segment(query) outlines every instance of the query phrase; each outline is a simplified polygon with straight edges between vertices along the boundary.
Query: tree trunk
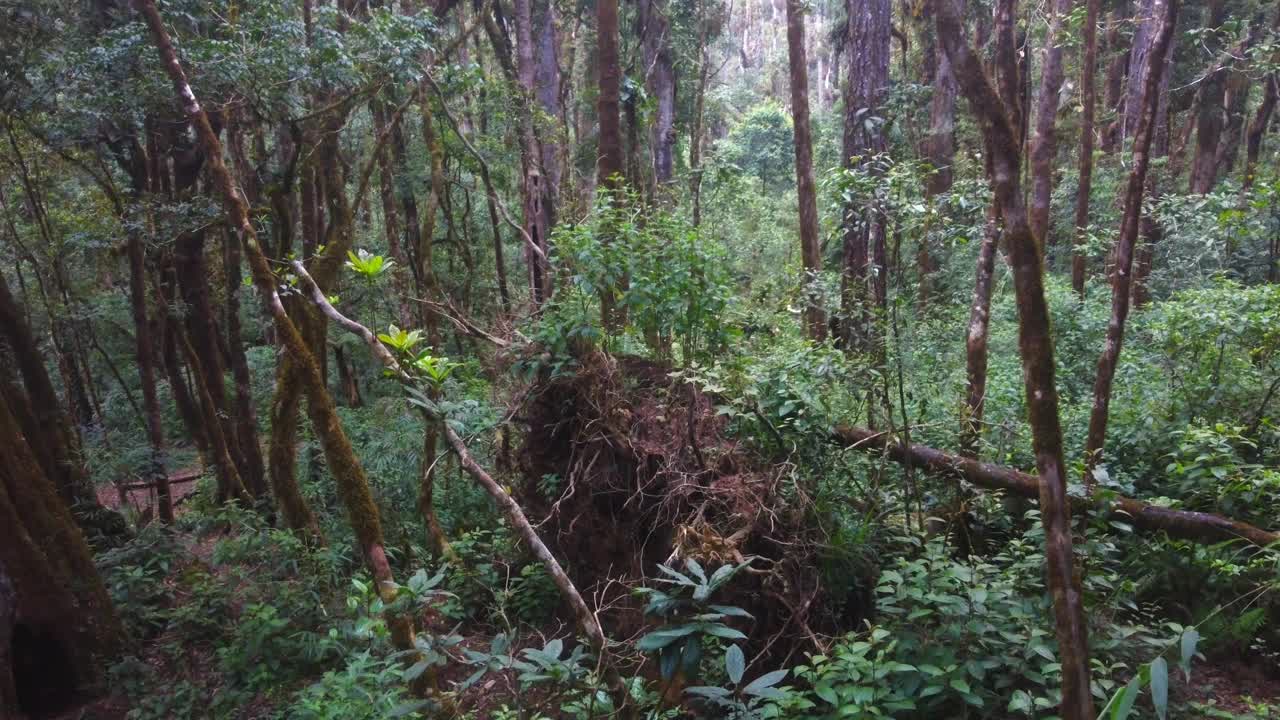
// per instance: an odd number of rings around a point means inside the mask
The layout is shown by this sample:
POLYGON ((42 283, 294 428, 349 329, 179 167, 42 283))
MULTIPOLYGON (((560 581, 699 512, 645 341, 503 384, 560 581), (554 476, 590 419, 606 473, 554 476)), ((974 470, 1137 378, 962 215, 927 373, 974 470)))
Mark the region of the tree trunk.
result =
POLYGON ((705 4, 703 0, 699 0, 697 21, 698 25, 698 81, 694 97, 693 115, 690 124, 689 157, 691 208, 691 222, 696 229, 701 223, 702 151, 702 141, 706 90, 710 79, 710 60, 707 44, 707 20, 704 16, 705 4))
MULTIPOLYGON (((966 393, 961 418, 959 439, 962 452, 973 457, 980 455, 983 430, 988 364, 988 347, 990 327, 990 306, 995 270, 995 262, 1001 237, 1000 210, 996 201, 989 208, 976 264, 974 288, 966 337, 966 393)), ((1015 41, 1016 8, 1014 0, 1000 0, 995 9, 993 27, 994 40, 993 63, 997 81, 996 88, 1014 127, 1020 126, 1021 100, 1016 72, 1017 64, 1015 41)), ((988 178, 994 176, 993 152, 984 136, 984 171, 988 178)), ((939 51, 939 57, 950 59, 945 52, 939 51)))
POLYGON ((232 375, 235 386, 234 403, 234 425, 235 439, 244 463, 240 470, 245 487, 254 498, 264 497, 268 490, 265 467, 259 439, 259 429, 256 406, 252 394, 251 376, 241 334, 239 293, 242 283, 238 242, 231 234, 223 232, 224 268, 226 287, 226 322, 232 375))
POLYGON ((103 691, 104 670, 124 641, 123 632, 84 537, 19 424, 5 394, 0 394, 0 640, 0 703, 0 717, 57 716, 82 695, 103 691))
MULTIPOLYGON (((559 61, 560 41, 555 3, 548 0, 542 9, 537 37, 535 81, 538 106, 548 120, 556 123, 555 130, 545 130, 539 134, 544 193, 542 207, 545 218, 544 227, 548 233, 554 228, 558 214, 557 209, 563 180, 562 141, 567 139, 561 100, 562 86, 559 61)), ((553 282, 554 278, 547 276, 548 288, 553 282)))
MULTIPOLYGON (((205 153, 213 181, 226 207, 230 223, 242 239, 255 284, 288 354, 297 364, 301 381, 305 389, 312 423, 323 446, 329 469, 336 482, 339 496, 345 504, 360 549, 384 601, 389 604, 395 600, 397 588, 385 553, 380 517, 365 475, 341 423, 315 357, 285 310, 276 291, 275 278, 260 245, 245 204, 236 192, 233 180, 222 161, 222 148, 205 112, 192 92, 153 0, 136 0, 136 5, 143 14, 162 62, 172 82, 177 95, 205 153)), ((414 649, 413 627, 410 619, 388 612, 387 621, 394 644, 400 650, 414 649)), ((342 193, 339 185, 332 192, 342 193)))
POLYGON ((12 354, 30 402, 32 425, 23 428, 44 473, 54 484, 62 501, 68 507, 97 507, 97 501, 86 470, 80 460, 80 445, 69 416, 63 414, 62 405, 46 369, 43 355, 18 302, 9 289, 4 274, 0 272, 0 333, 12 354))
MULTIPOLYGON (((625 183, 622 176, 624 163, 621 124, 620 92, 622 75, 619 56, 618 0, 596 0, 598 58, 598 87, 597 110, 599 131, 597 153, 597 185, 600 190, 620 191, 625 183)), ((625 324, 624 309, 617 307, 616 287, 603 287, 600 292, 602 326, 610 333, 617 333, 625 324)))
POLYGON ((1264 91, 1262 99, 1247 130, 1245 171, 1243 185, 1246 189, 1251 187, 1256 179, 1258 162, 1261 155, 1262 141, 1265 135, 1280 94, 1280 76, 1274 73, 1264 79, 1264 91))
MULTIPOLYGON (((845 168, 852 168, 886 149, 881 126, 884 100, 887 92, 891 36, 891 5, 889 0, 848 0, 847 9, 849 19, 847 42, 849 61, 844 101, 843 153, 842 162, 845 168)), ((879 262, 880 258, 869 258, 868 254, 884 245, 885 221, 878 209, 854 205, 846 206, 843 224, 843 237, 841 320, 842 339, 846 348, 872 346, 869 307, 874 291, 868 284, 871 262, 879 262)))
POLYGON ((1123 92, 1130 54, 1122 45, 1125 35, 1120 31, 1125 19, 1120 11, 1113 11, 1108 14, 1108 27, 1106 39, 1107 50, 1114 55, 1108 66, 1105 82, 1105 106, 1108 112, 1115 114, 1116 119, 1108 125, 1102 134, 1101 150, 1109 154, 1116 151, 1120 138, 1124 97, 1123 92))
POLYGON ((1103 351, 1098 361, 1089 426, 1085 449, 1085 486, 1091 489, 1095 486, 1093 472, 1101 460, 1105 440, 1112 384, 1124 337, 1125 325, 1129 311, 1134 247, 1138 236, 1144 191, 1162 84, 1165 52, 1171 40, 1176 19, 1178 0, 1157 0, 1153 10, 1163 21, 1143 73, 1146 80, 1141 98, 1134 106, 1141 109, 1132 151, 1132 168, 1127 182, 1121 227, 1115 251, 1115 267, 1112 274, 1112 307, 1103 351), (1167 1, 1169 10, 1163 9, 1167 1))
POLYGON ((805 44, 805 10, 798 0, 786 0, 787 30, 794 137, 795 165, 796 170, 801 251, 803 263, 802 289, 805 299, 805 322, 808 336, 816 342, 822 342, 826 336, 826 321, 818 286, 821 272, 821 255, 818 232, 816 193, 813 176, 808 87, 807 58, 805 44))
POLYGON ((949 0, 935 0, 938 36, 955 69, 959 83, 979 121, 992 162, 991 181, 1004 222, 1019 312, 1019 342, 1032 443, 1040 478, 1039 489, 1042 520, 1044 528, 1048 588, 1052 596, 1063 678, 1061 715, 1067 720, 1095 720, 1090 687, 1087 630, 1079 578, 1074 569, 1069 505, 1056 386, 1054 352, 1049 313, 1044 290, 1044 269, 1040 245, 1030 228, 1019 179, 1020 153, 1016 129, 976 56, 962 38, 961 8, 949 0))
POLYGON ((1030 149, 1031 182, 1032 186, 1029 219, 1033 235, 1043 248, 1056 243, 1050 233, 1050 205, 1053 186, 1053 173, 1057 152, 1057 136, 1056 121, 1060 92, 1064 77, 1062 65, 1062 48, 1058 40, 1065 17, 1071 13, 1072 0, 1055 0, 1051 5, 1050 25, 1046 37, 1040 90, 1037 102, 1035 133, 1030 149))
POLYGON ((1096 109, 1097 26, 1100 12, 1100 0, 1086 0, 1087 9, 1084 30, 1085 51, 1081 71, 1081 101, 1083 106, 1080 132, 1078 181, 1074 228, 1074 246, 1072 260, 1072 287, 1080 299, 1084 300, 1087 263, 1084 251, 1089 220, 1092 184, 1095 115, 1096 109))
POLYGON ((931 99, 929 136, 926 142, 926 157, 932 167, 932 173, 927 180, 926 189, 928 193, 935 195, 948 192, 952 186, 955 149, 955 110, 958 87, 949 61, 944 53, 934 52, 936 66, 933 75, 933 94, 931 99))
POLYGON ((991 298, 994 279, 995 261, 1000 234, 998 212, 994 206, 989 209, 978 255, 970 317, 966 339, 966 396, 961 419, 960 445, 964 454, 973 457, 979 457, 982 437, 988 363, 988 346, 991 298))
POLYGON ((525 245, 525 256, 528 270, 530 295, 534 308, 539 308, 547 297, 550 282, 549 269, 542 260, 549 246, 547 235, 549 230, 543 204, 547 192, 541 168, 542 153, 534 126, 534 114, 537 88, 536 83, 535 50, 532 32, 532 0, 514 0, 517 43, 517 56, 516 61, 520 96, 519 100, 520 152, 522 173, 521 190, 524 230, 532 240, 532 246, 525 245), (543 252, 540 256, 535 250, 534 246, 543 252))
MULTIPOLYGON (((640 21, 646 84, 652 97, 656 100, 656 110, 651 131, 651 140, 654 180, 663 196, 670 195, 666 186, 672 182, 674 163, 676 99, 676 78, 671 46, 671 25, 667 15, 666 0, 638 0, 637 5, 640 21)), ((674 197, 663 197, 669 201, 674 197)))
POLYGON ((623 150, 621 129, 620 102, 621 69, 619 64, 618 13, 617 0, 598 0, 596 4, 598 55, 598 90, 597 109, 599 128, 599 136, 597 154, 597 184, 603 188, 617 189, 620 185, 619 179, 623 171, 623 150))
POLYGON ((127 252, 129 268, 129 289, 131 312, 134 326, 135 356, 138 368, 148 438, 151 446, 151 455, 148 469, 144 476, 155 485, 157 493, 158 517, 162 523, 171 523, 174 519, 171 491, 165 466, 165 441, 161 411, 156 391, 155 360, 156 356, 147 309, 145 252, 141 230, 132 229, 127 234, 127 252))
MULTIPOLYGON (((412 267, 401 242, 401 226, 399 210, 397 204, 397 189, 396 166, 392 161, 392 148, 383 147, 379 153, 379 196, 383 214, 385 235, 387 240, 389 253, 396 264, 392 271, 392 285, 395 295, 396 317, 399 328, 409 328, 414 326, 414 314, 409 303, 410 291, 404 273, 412 267)), ((376 130, 380 133, 390 131, 385 105, 380 101, 371 103, 376 130)))
MULTIPOLYGON (((1039 496, 1040 479, 1034 475, 919 445, 909 445, 896 441, 887 433, 856 427, 842 426, 835 429, 834 440, 849 448, 870 453, 885 453, 889 459, 946 478, 959 478, 979 487, 1004 491, 1018 497, 1035 498, 1039 496)), ((1177 510, 1121 496, 1093 499, 1072 495, 1071 502, 1075 508, 1108 518, 1115 518, 1142 530, 1165 533, 1172 537, 1207 544, 1243 540, 1259 547, 1266 547, 1280 541, 1280 534, 1213 514, 1177 510)))
MULTIPOLYGON (((1215 65, 1204 79, 1197 94, 1200 99, 1199 107, 1192 112, 1197 112, 1197 134, 1195 151, 1190 178, 1190 192, 1197 194, 1209 193, 1216 181, 1216 155, 1224 124, 1223 109, 1226 69, 1215 65)), ((1210 0, 1207 10, 1207 29, 1217 29, 1225 19, 1225 0, 1210 0)), ((1216 57, 1218 45, 1209 34, 1210 50, 1216 57)))

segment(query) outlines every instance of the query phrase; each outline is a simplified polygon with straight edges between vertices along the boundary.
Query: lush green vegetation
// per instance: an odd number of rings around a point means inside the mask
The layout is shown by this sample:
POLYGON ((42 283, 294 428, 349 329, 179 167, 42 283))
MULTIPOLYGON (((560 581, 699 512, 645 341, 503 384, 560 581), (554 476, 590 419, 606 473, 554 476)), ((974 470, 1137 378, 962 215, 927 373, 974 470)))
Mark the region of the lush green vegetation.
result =
MULTIPOLYGON (((177 106, 148 5, 31 2, 0 9, 0 281, 0 501, 0 717, 373 719, 1069 718, 1071 663, 1086 663, 1089 700, 1100 718, 1280 718, 1280 542, 1280 472, 1280 149, 1273 112, 1280 55, 1273 3, 1242 0, 1181 2, 1147 177, 1126 122, 1142 107, 1124 63, 1161 24, 1122 3, 1027 5, 1011 16, 1025 63, 1028 151, 1001 150, 950 65, 950 121, 942 110, 945 17, 934 26, 938 3, 806 3, 810 110, 796 114, 783 5, 639 0, 621 7, 618 175, 608 171, 606 0, 589 3, 197 3, 180 0, 157 7, 202 114, 177 106), (1029 297, 1017 264, 1017 204, 1034 195, 1037 100, 1055 46, 1070 79, 1083 76, 1088 18, 1105 34, 1092 74, 1099 83, 1091 192, 1077 193, 1082 100, 1072 79, 1055 105, 1046 229, 1027 232, 1049 317, 1050 386, 1027 381, 1029 297), (1070 517, 1071 588, 1052 576, 1054 506, 999 479, 1045 473, 1045 427, 1028 408, 1054 392, 1070 517), (87 538, 120 635, 89 650, 97 674, 72 668, 77 651, 49 627, 91 625, 93 571, 78 572, 64 537, 87 538), (818 266, 804 259, 796 149, 812 135, 818 266), (1105 393, 1105 452, 1086 454, 1105 347, 1121 348, 1105 393), (1009 151, 1025 180, 1015 204, 993 192, 993 158, 1009 151), (1083 658, 1061 642, 1064 603, 1088 630, 1083 658), (879 52, 885 77, 864 108, 855 89, 879 52), (857 13, 885 12, 883 46, 867 44, 857 13), (943 186, 934 140, 954 142, 943 186), (866 430, 883 445, 848 442, 847 429, 866 430), (1124 296, 1123 346, 1110 340, 1124 296), (989 300, 974 287, 991 260, 989 300)), ((960 25, 988 66, 982 81, 1002 76, 993 7, 969 2, 960 25)))

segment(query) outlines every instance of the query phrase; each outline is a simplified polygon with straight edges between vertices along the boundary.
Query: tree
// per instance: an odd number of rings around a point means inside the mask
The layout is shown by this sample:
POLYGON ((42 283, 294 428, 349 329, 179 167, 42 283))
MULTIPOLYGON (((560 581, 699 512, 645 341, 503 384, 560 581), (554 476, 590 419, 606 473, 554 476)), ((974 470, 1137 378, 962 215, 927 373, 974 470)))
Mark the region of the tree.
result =
POLYGON ((673 180, 676 102, 676 76, 671 47, 671 28, 665 0, 638 0, 637 4, 643 49, 646 85, 656 101, 656 111, 651 131, 652 162, 655 182, 661 190, 673 180))
MULTIPOLYGON (((212 178, 223 200, 230 223, 239 236, 248 257, 254 283, 290 358, 297 364, 297 373, 307 397, 309 413, 350 520, 363 556, 385 602, 394 600, 396 587, 385 552, 380 517, 363 470, 344 431, 315 356, 285 310, 275 287, 276 281, 259 243, 256 230, 249 219, 246 206, 222 160, 222 147, 205 111, 193 93, 153 0, 136 0, 136 6, 145 20, 165 70, 205 153, 212 178)), ((396 647, 405 650, 414 648, 411 621, 388 610, 388 623, 396 647)))
POLYGON ((122 645, 122 630, 83 535, 20 425, 8 393, 0 394, 0 712, 6 717, 21 717, 28 713, 55 713, 67 708, 77 693, 100 692, 104 665, 122 645))
POLYGON ((795 166, 799 212, 800 239, 803 269, 802 285, 805 298, 805 317, 808 336, 816 342, 824 341, 826 334, 826 321, 819 294, 813 286, 818 282, 821 269, 821 256, 818 233, 816 193, 813 177, 807 65, 804 11, 799 0, 787 0, 787 30, 792 108, 795 138, 795 166))
MULTIPOLYGON (((882 106, 887 93, 891 35, 891 3, 887 0, 848 0, 848 35, 846 39, 849 59, 844 94, 843 146, 842 162, 846 168, 864 164, 874 156, 886 150, 883 128, 882 106)), ((866 211, 855 205, 846 206, 843 224, 842 290, 842 334, 846 347, 867 344, 870 332, 868 306, 872 298, 868 286, 872 272, 885 273, 885 218, 875 210, 866 211)))
POLYGON ((992 163, 991 183, 1004 224, 1019 311, 1019 344, 1029 422, 1040 481, 1040 508, 1046 541, 1047 585, 1052 596, 1063 679, 1061 713, 1066 720, 1095 720, 1090 684, 1089 651, 1082 593, 1074 568, 1065 465, 1056 386, 1053 342, 1044 290, 1042 240, 1032 234, 1020 185, 1020 147, 1016 128, 975 54, 962 37, 961 6, 948 0, 935 0, 934 8, 939 38, 956 71, 957 79, 979 121, 992 163))
POLYGON ((1130 303, 1134 249, 1138 234, 1144 191, 1161 92, 1164 82, 1164 54, 1171 42, 1178 9, 1178 0, 1157 0, 1152 10, 1161 18, 1159 33, 1155 36, 1152 52, 1147 55, 1147 66, 1142 73, 1146 81, 1141 99, 1133 105, 1141 111, 1133 146, 1133 166, 1127 182, 1121 228, 1115 252, 1115 268, 1112 275, 1112 308, 1103 351, 1098 361, 1089 426, 1085 449, 1085 485, 1092 488, 1094 484, 1093 471, 1101 460, 1105 440, 1112 385, 1121 350, 1130 303))
POLYGON ((1097 25, 1099 20, 1100 0, 1086 0, 1087 9, 1084 30, 1084 40, 1085 50, 1081 68, 1081 93, 1082 111, 1079 146, 1079 165, 1074 228, 1074 247, 1072 259, 1072 287, 1083 300, 1085 290, 1086 268, 1086 258, 1083 250, 1088 226, 1092 187, 1095 117, 1097 104, 1096 91, 1097 53, 1097 25))

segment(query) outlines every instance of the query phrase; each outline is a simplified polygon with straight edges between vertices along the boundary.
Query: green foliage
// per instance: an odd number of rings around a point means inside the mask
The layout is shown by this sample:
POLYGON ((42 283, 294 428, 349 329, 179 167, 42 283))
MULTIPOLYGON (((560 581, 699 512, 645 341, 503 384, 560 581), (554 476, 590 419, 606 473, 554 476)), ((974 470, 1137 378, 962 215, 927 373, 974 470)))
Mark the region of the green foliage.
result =
POLYGON ((413 718, 430 717, 421 712, 430 703, 410 699, 400 660, 378 657, 365 650, 351 655, 342 669, 325 672, 320 681, 307 687, 294 698, 280 716, 284 720, 383 720, 396 717, 413 718))
POLYGON ((668 681, 679 671, 687 678, 696 678, 705 649, 705 643, 712 638, 728 640, 746 640, 746 635, 726 624, 730 618, 751 618, 750 614, 738 607, 710 603, 713 594, 749 563, 724 565, 708 575, 697 561, 691 558, 686 561, 687 575, 661 564, 657 567, 666 577, 654 580, 671 586, 670 592, 647 587, 635 591, 649 599, 643 612, 666 620, 665 626, 640 637, 635 646, 641 651, 658 653, 660 673, 668 681))
POLYGON ((628 325, 657 357, 669 360, 677 348, 684 363, 722 349, 732 336, 723 316, 732 295, 723 248, 705 239, 683 219, 659 210, 643 211, 634 199, 613 202, 603 198, 585 222, 559 228, 553 235, 552 272, 570 280, 548 303, 531 338, 552 352, 552 357, 576 356, 605 335, 599 327, 599 294, 612 293, 616 305, 627 310, 628 325))
POLYGON ((698 698, 702 698, 707 705, 717 708, 723 717, 739 720, 756 720, 771 716, 772 707, 766 707, 767 702, 785 702, 789 697, 787 689, 774 687, 787 677, 789 671, 785 669, 768 672, 749 682, 743 684, 745 669, 745 656, 739 645, 730 645, 725 654, 725 670, 728 680, 728 686, 694 686, 686 689, 686 693, 698 698))
POLYGON ((794 185, 794 170, 793 129, 791 117, 780 104, 771 101, 762 103, 752 108, 731 128, 727 137, 715 145, 716 161, 755 176, 760 180, 762 191, 773 191, 794 185))

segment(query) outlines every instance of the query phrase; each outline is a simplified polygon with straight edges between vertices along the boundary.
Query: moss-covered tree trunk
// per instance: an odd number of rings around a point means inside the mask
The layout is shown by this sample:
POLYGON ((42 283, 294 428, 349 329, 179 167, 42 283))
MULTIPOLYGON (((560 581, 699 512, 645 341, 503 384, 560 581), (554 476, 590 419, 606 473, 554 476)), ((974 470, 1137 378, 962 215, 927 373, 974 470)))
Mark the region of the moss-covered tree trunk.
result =
POLYGON ((58 712, 78 695, 100 690, 105 666, 123 641, 123 633, 84 537, 21 428, 6 396, 0 396, 0 623, 5 623, 0 638, 9 640, 0 654, 11 653, 12 663, 0 663, 0 716, 8 718, 36 712, 58 712))
MULTIPOLYGON (((225 206, 231 226, 242 240, 254 283, 275 326, 286 353, 296 365, 298 376, 307 398, 308 415, 323 447, 329 470, 335 481, 339 496, 346 508, 359 548, 384 600, 389 603, 396 598, 396 585, 386 556, 380 516, 363 469, 344 430, 316 358, 286 311, 276 290, 276 279, 262 250, 247 210, 222 159, 222 148, 205 112, 193 93, 153 0, 137 0, 136 5, 143 15, 165 70, 206 155, 212 180, 225 206)), ((409 618, 389 612, 387 618, 395 647, 406 650, 414 647, 412 622, 409 618)), ((334 190, 340 194, 340 184, 334 190)))

